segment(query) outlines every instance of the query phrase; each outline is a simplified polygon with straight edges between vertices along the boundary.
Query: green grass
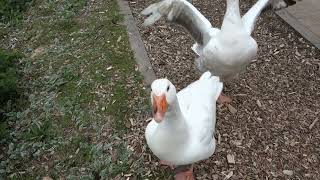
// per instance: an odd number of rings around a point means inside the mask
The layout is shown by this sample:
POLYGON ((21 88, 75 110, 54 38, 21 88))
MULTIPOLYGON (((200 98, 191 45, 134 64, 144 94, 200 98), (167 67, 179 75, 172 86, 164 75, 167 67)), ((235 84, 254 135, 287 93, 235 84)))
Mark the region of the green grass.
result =
POLYGON ((29 6, 32 4, 32 0, 0 0, 0 22, 4 23, 10 21, 16 21, 22 18, 22 12, 26 10, 28 6, 29 6))
POLYGON ((17 71, 17 65, 18 59, 22 57, 22 55, 18 53, 14 52, 11 52, 0 50, 0 140, 7 138, 9 133, 8 129, 8 125, 6 119, 6 113, 8 113, 13 107, 13 103, 18 96, 18 91, 17 82, 19 77, 17 71))
MULTIPOLYGON (((1 142, 1 146, 5 147, 6 158, 0 165, 0 176, 15 179, 38 179, 44 176, 49 176, 53 178, 65 177, 67 179, 87 179, 102 178, 109 179, 129 171, 133 152, 127 148, 128 143, 120 139, 131 131, 126 126, 129 119, 144 111, 148 108, 147 99, 144 93, 141 75, 135 71, 135 62, 129 44, 126 30, 122 24, 123 18, 119 13, 116 0, 102 1, 95 1, 98 5, 86 0, 66 0, 58 1, 45 0, 41 1, 34 1, 34 5, 27 10, 28 20, 23 20, 16 31, 21 41, 18 50, 27 53, 25 58, 22 58, 22 65, 23 80, 20 84, 29 100, 21 110, 9 113, 9 127, 0 126, 3 129, 10 129, 10 134, 1 142), (118 154, 116 161, 112 158, 110 151, 118 154), (107 133, 105 137, 101 135, 107 133)), ((11 33, 10 29, 4 29, 0 34, 11 33)))
POLYGON ((4 105, 8 100, 14 98, 17 94, 17 84, 18 76, 16 66, 17 61, 21 56, 21 54, 9 52, 7 52, 0 50, 0 106, 4 105))

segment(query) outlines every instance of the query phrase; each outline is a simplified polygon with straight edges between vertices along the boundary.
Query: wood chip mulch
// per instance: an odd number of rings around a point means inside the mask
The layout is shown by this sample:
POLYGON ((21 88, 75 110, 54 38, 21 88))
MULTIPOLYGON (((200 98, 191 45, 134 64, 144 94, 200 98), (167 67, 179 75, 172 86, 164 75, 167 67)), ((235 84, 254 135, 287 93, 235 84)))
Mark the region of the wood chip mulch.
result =
MULTIPOLYGON (((216 137, 218 142, 216 152, 210 159, 195 164, 196 179, 243 179, 247 178, 262 179, 320 179, 320 70, 320 53, 318 49, 304 39, 292 28, 283 21, 273 12, 269 10, 263 13, 257 22, 253 35, 259 46, 258 56, 238 78, 225 84, 224 92, 233 97, 232 108, 232 114, 227 106, 219 106, 217 110, 217 116, 216 137)), ((144 18, 139 12, 156 0, 130 0, 129 4, 137 23, 154 70, 158 78, 167 77, 179 90, 200 77, 194 66, 195 55, 190 48, 194 42, 183 28, 167 23, 163 19, 151 27, 141 27, 144 18)), ((194 0, 194 4, 214 26, 220 27, 225 11, 225 0, 194 0)), ((240 0, 242 15, 254 4, 254 0, 240 0)), ((144 143, 144 128, 147 123, 145 121, 139 132, 141 143, 144 143)), ((153 156, 152 161, 158 161, 153 156)))

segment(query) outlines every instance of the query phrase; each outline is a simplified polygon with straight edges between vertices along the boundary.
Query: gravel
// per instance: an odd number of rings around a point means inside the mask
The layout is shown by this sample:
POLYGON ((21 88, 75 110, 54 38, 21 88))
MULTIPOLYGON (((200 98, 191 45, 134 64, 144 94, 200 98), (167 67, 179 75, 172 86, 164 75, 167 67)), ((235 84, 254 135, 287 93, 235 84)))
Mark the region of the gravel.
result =
MULTIPOLYGON (((225 84, 224 92, 233 97, 232 108, 232 114, 227 106, 219 106, 217 110, 217 117, 216 136, 219 141, 215 154, 209 159, 195 164, 195 172, 197 179, 242 179, 246 178, 265 179, 273 178, 278 179, 292 178, 297 179, 320 179, 320 124, 317 120, 320 116, 320 53, 318 49, 304 39, 292 28, 283 21, 272 11, 268 10, 263 13, 257 22, 253 35, 259 46, 258 56, 238 78, 225 84), (232 154, 235 163, 228 163, 227 156, 232 154)), ((138 26, 153 67, 157 77, 167 77, 179 90, 199 78, 199 74, 196 70, 194 64, 195 55, 190 48, 194 42, 182 27, 167 23, 163 19, 151 27, 141 27, 144 17, 139 13, 155 0, 130 0, 130 6, 138 26)), ((225 10, 225 0, 194 0, 194 4, 214 26, 220 27, 225 10)), ((244 12, 252 6, 255 1, 251 0, 241 0, 241 11, 244 12)), ((144 129, 139 129, 139 136, 143 138, 144 129)), ((158 161, 154 157, 151 161, 158 161)))

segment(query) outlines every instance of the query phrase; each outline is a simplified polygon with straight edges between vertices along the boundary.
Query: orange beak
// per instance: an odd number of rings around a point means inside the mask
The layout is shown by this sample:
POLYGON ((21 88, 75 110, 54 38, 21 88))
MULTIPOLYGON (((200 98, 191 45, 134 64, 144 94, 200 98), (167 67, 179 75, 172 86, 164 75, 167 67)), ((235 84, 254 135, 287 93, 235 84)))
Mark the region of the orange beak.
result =
POLYGON ((158 123, 160 123, 164 118, 165 114, 167 110, 167 101, 165 95, 163 95, 159 96, 153 95, 153 105, 152 103, 153 108, 153 112, 154 120, 158 123))

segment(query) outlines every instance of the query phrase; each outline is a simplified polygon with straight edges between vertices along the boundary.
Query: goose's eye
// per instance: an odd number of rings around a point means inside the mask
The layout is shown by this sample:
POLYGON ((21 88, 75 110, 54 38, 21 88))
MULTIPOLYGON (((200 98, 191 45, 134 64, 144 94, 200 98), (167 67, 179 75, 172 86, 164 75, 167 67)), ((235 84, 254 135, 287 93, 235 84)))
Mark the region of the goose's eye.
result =
POLYGON ((168 85, 167 89, 167 93, 169 91, 170 87, 170 85, 168 85))

